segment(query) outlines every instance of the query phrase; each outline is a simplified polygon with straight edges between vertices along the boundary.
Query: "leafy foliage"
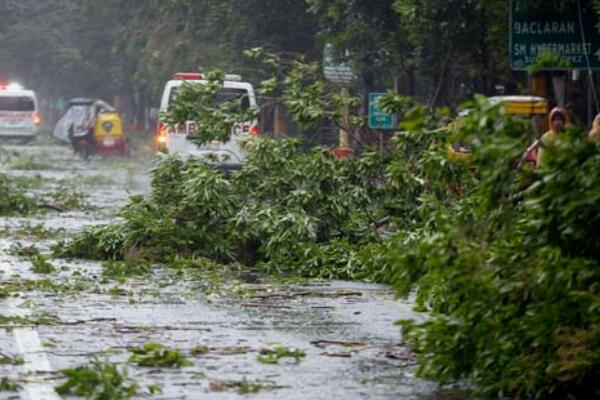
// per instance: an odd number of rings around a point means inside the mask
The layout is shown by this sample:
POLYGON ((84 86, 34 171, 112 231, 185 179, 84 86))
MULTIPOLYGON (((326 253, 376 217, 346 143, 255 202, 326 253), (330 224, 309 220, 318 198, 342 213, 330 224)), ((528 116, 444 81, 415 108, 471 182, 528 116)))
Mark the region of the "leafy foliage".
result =
POLYGON ((17 242, 16 244, 11 247, 8 251, 9 254, 21 257, 26 257, 30 258, 40 254, 40 252, 38 248, 34 245, 27 246, 23 246, 21 243, 17 242))
MULTIPOLYGON (((517 196, 521 173, 515 169, 523 147, 521 142, 525 129, 517 123, 480 104, 463 124, 462 135, 480 140, 474 159, 478 166, 476 187, 451 203, 436 202, 436 208, 428 212, 429 217, 408 232, 396 234, 388 248, 386 262, 393 266, 387 275, 401 294, 405 295, 415 286, 419 288, 419 307, 433 311, 432 319, 424 324, 402 321, 405 337, 412 342, 420 360, 420 373, 443 383, 466 377, 478 382, 481 391, 491 395, 507 394, 522 398, 563 398, 570 395, 583 398, 598 396, 597 377, 599 348, 598 323, 598 259, 596 235, 599 201, 597 185, 600 156, 595 146, 587 141, 579 130, 564 133, 558 145, 549 148, 553 160, 538 172, 538 179, 517 196), (514 200, 524 196, 522 203, 514 200)), ((422 209, 431 205, 423 202, 422 209)))
POLYGON ((92 360, 89 364, 72 369, 66 369, 61 371, 67 378, 66 382, 60 385, 55 388, 58 393, 62 395, 75 395, 80 397, 84 397, 89 400, 126 400, 130 399, 138 393, 138 386, 129 380, 126 369, 119 369, 117 365, 104 361, 92 360))
POLYGON ((25 190, 22 186, 15 184, 11 178, 3 174, 0 174, 0 215, 10 215, 19 214, 24 215, 30 213, 36 209, 36 202, 31 196, 27 195, 25 190))
POLYGON ((54 272, 55 268, 47 259, 47 258, 40 253, 33 255, 30 259, 32 266, 31 270, 36 273, 41 274, 49 274, 54 272))
POLYGON ((56 269, 40 251, 35 245, 31 245, 25 247, 19 243, 15 244, 9 250, 9 254, 28 258, 32 265, 31 270, 36 273, 41 274, 49 274, 55 272, 56 269))
POLYGON ((2 377, 0 380, 0 392, 15 392, 20 390, 21 386, 13 381, 6 377, 2 377))
POLYGON ((85 209, 90 207, 86 200, 87 195, 80 190, 72 183, 63 181, 48 195, 48 201, 54 206, 66 210, 85 209))
POLYGON ((137 263, 121 261, 107 261, 102 266, 102 277, 114 279, 123 282, 126 278, 147 275, 150 271, 150 265, 146 263, 137 263))
POLYGON ((16 365, 20 365, 24 364, 24 360, 21 358, 16 358, 5 355, 0 353, 0 365, 11 365, 15 366, 16 365))
POLYGON ((491 93, 497 83, 514 83, 508 64, 508 29, 509 3, 502 0, 453 0, 442 2, 435 0, 381 0, 376 2, 348 0, 308 0, 309 9, 320 22, 322 36, 335 47, 339 59, 350 63, 362 78, 367 92, 376 88, 379 82, 385 81, 388 88, 392 78, 397 78, 402 86, 401 93, 417 97, 431 106, 446 105, 455 105, 477 93, 491 93))
MULTIPOLYGON (((207 258, 218 263, 234 262, 267 271, 322 278, 369 279, 392 284, 403 297, 417 289, 417 308, 432 313, 427 323, 401 322, 405 339, 411 342, 420 359, 419 373, 443 383, 459 379, 471 379, 485 395, 527 398, 597 397, 600 360, 600 317, 598 224, 600 204, 600 153, 576 127, 563 134, 557 144, 547 147, 548 161, 538 170, 516 168, 530 139, 528 122, 512 118, 500 107, 478 96, 468 105, 470 112, 451 130, 446 112, 435 113, 402 97, 390 95, 384 101, 387 109, 402 112, 402 131, 395 135, 392 154, 380 155, 367 151, 352 159, 338 160, 322 147, 303 152, 301 141, 262 138, 251 143, 243 169, 229 177, 197 160, 165 156, 153 172, 152 191, 147 197, 135 197, 122 212, 122 220, 114 225, 88 230, 64 247, 66 255, 107 259, 138 259, 160 261, 207 258), (467 163, 448 159, 447 144, 457 140, 477 144, 467 163)), ((308 83, 306 102, 298 108, 300 120, 314 111, 322 118, 319 88, 308 83)), ((166 348, 139 350, 144 354, 166 348)))
POLYGON ((207 346, 203 345, 197 345, 190 350, 190 355, 195 356, 197 356, 205 354, 209 352, 209 348, 207 346))
POLYGON ((124 237, 119 224, 114 225, 93 227, 88 227, 71 241, 67 243, 63 241, 59 241, 53 247, 53 253, 55 257, 72 258, 84 258, 96 260, 118 260, 124 257, 123 241, 124 237))
POLYGON ((263 266, 268 269, 291 271, 310 276, 337 277, 351 277, 356 275, 358 266, 353 261, 353 247, 378 237, 371 225, 374 194, 379 191, 377 182, 369 182, 369 171, 383 168, 370 153, 361 159, 340 161, 321 148, 304 155, 300 150, 301 142, 293 140, 278 141, 266 139, 256 142, 249 154, 246 167, 228 180, 223 174, 196 160, 183 161, 173 157, 163 159, 154 171, 153 190, 147 198, 135 198, 122 212, 123 221, 112 226, 88 229, 66 245, 60 244, 55 249, 58 256, 121 260, 125 258, 167 261, 176 257, 205 257, 221 262, 239 261, 263 266))
POLYGON ((169 349, 157 343, 148 343, 139 348, 130 349, 132 355, 128 361, 142 367, 156 367, 179 368, 195 365, 183 356, 179 350, 175 349, 169 349))
POLYGON ((296 349, 291 349, 283 346, 279 346, 272 350, 268 349, 261 350, 261 354, 257 358, 258 361, 263 364, 278 364, 279 360, 283 358, 293 358, 297 364, 303 358, 307 356, 303 351, 296 349))

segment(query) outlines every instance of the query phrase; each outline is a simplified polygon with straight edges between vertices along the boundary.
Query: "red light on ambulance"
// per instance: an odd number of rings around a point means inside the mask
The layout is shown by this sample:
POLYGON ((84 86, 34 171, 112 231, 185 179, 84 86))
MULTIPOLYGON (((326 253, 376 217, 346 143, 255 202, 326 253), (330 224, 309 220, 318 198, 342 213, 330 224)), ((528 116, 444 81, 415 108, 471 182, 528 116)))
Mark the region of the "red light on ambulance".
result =
POLYGON ((35 112, 32 117, 32 120, 34 124, 38 127, 41 125, 42 119, 41 115, 39 112, 35 112))
POLYGON ((156 139, 156 145, 158 150, 163 150, 166 146, 167 142, 168 130, 165 124, 159 122, 157 126, 156 139))
POLYGON ((203 75, 201 73, 193 72, 185 72, 181 73, 176 73, 173 75, 173 79, 178 80, 200 80, 204 79, 203 75))

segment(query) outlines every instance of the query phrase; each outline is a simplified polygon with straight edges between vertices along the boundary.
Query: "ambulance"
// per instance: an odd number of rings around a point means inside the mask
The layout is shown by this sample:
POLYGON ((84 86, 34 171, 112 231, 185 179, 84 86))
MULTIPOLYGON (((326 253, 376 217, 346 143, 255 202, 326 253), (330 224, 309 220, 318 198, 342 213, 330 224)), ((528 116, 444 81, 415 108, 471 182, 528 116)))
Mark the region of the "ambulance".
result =
MULTIPOLYGON (((232 126, 230 140, 226 142, 214 141, 201 145, 193 144, 187 137, 196 129, 195 122, 189 121, 177 127, 172 127, 159 123, 157 131, 156 142, 158 149, 167 149, 170 154, 175 154, 184 157, 193 157, 205 160, 215 167, 226 169, 238 169, 242 167, 245 158, 244 151, 245 143, 253 136, 258 135, 258 120, 252 121, 241 121, 232 126)), ((226 75, 222 89, 215 97, 213 106, 228 101, 239 101, 244 110, 257 107, 256 97, 252 84, 241 81, 241 77, 234 75, 226 75)), ((161 100, 160 111, 165 113, 173 105, 181 88, 184 83, 201 85, 208 83, 201 73, 175 73, 171 80, 166 83, 161 100)))
POLYGON ((17 139, 23 142, 29 142, 35 138, 39 130, 41 122, 41 116, 39 111, 37 98, 34 91, 23 89, 19 84, 14 84, 4 85, 0 83, 0 138, 5 139, 17 139))

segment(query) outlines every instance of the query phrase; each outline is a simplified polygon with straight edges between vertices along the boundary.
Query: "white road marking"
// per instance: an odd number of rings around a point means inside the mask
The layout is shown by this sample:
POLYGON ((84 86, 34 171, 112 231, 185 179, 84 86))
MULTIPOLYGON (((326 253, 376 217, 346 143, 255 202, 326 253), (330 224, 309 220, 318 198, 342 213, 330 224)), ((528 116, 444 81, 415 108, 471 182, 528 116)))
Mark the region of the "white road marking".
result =
MULTIPOLYGON (((22 385, 21 398, 31 400, 60 400, 61 398, 54 390, 53 385, 40 379, 36 374, 52 372, 52 368, 41 342, 37 329, 26 327, 24 328, 16 328, 13 330, 16 346, 19 356, 23 358, 24 363, 21 367, 23 373, 27 375, 26 382, 22 385)), ((28 317, 32 315, 28 309, 18 307, 18 301, 22 301, 12 297, 3 302, 7 306, 2 308, 11 316, 28 317)), ((0 264, 4 276, 9 276, 14 273, 8 260, 3 257, 0 264)), ((7 241, 0 241, 0 252, 4 252, 9 246, 7 241)))

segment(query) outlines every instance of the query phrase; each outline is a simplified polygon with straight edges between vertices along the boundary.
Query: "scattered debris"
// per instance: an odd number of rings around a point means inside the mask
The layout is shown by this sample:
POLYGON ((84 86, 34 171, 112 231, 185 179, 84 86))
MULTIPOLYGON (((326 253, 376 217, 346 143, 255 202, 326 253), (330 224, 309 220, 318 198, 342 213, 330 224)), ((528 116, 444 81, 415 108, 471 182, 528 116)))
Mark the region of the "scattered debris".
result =
POLYGON ((95 318, 86 320, 64 321, 61 321, 60 325, 71 326, 82 325, 91 323, 104 322, 115 322, 118 320, 115 318, 95 318))
POLYGON ((47 196, 48 201, 44 202, 43 206, 49 208, 56 210, 54 211, 62 212, 70 210, 85 210, 90 208, 90 204, 86 200, 88 196, 77 187, 73 182, 61 181, 57 187, 51 192, 47 196))
POLYGON ((11 365, 15 366, 16 365, 20 365, 24 364, 24 360, 21 358, 16 358, 5 355, 1 353, 0 354, 0 365, 11 365))
POLYGON ((23 155, 19 155, 19 156, 12 158, 11 162, 9 163, 8 168, 14 170, 30 171, 53 170, 57 170, 56 166, 49 163, 41 162, 38 161, 34 158, 23 155))
POLYGON ((280 346, 273 349, 269 349, 265 348, 260 350, 257 359, 260 363, 267 364, 278 364, 279 360, 283 358, 293 358, 297 364, 300 362, 302 358, 306 357, 306 355, 303 351, 296 349, 280 346))
POLYGON ((256 295, 252 298, 259 299, 267 299, 276 298, 291 299, 299 297, 313 297, 326 298, 349 297, 358 297, 363 296, 363 292, 356 291, 340 290, 332 292, 319 291, 315 290, 309 290, 311 291, 291 292, 288 293, 284 292, 261 294, 256 295))
POLYGON ((113 399, 126 400, 130 399, 138 393, 139 386, 134 382, 129 379, 126 368, 121 369, 115 364, 105 361, 94 359, 87 365, 80 366, 73 369, 66 369, 61 371, 67 378, 66 382, 55 388, 56 392, 62 395, 73 395, 83 397, 89 400, 106 400, 113 399))
POLYGON ((409 348, 400 346, 396 346, 396 347, 388 349, 378 354, 382 356, 388 359, 401 361, 407 365, 415 365, 418 363, 415 355, 411 352, 409 348))
POLYGON ((65 229, 50 229, 45 226, 44 223, 39 223, 35 224, 27 221, 22 223, 17 227, 4 226, 4 230, 0 231, 0 235, 4 236, 28 238, 47 239, 55 239, 61 235, 65 234, 65 229))
POLYGON ((209 352, 209 348, 207 346, 201 345, 200 345, 193 347, 190 351, 190 355, 195 356, 201 355, 205 354, 209 352))
POLYGON ((275 382, 269 381, 262 381, 258 380, 254 381, 249 381, 245 379, 239 381, 211 381, 209 384, 209 390, 213 392, 236 392, 241 395, 246 394, 257 393, 263 390, 272 390, 286 388, 286 386, 277 385, 275 382))
POLYGON ((242 307, 255 308, 263 308, 282 309, 291 309, 293 308, 289 306, 279 305, 268 304, 248 303, 244 303, 243 302, 242 307))
POLYGON ((184 357, 178 349, 170 349, 158 343, 147 343, 141 347, 131 349, 132 356, 129 358, 129 362, 142 367, 157 367, 180 368, 194 365, 194 363, 184 357))
POLYGON ((162 394, 162 386, 158 384, 152 384, 147 387, 150 394, 162 394))
POLYGON ((147 275, 151 270, 151 265, 145 262, 121 261, 108 261, 102 264, 102 277, 107 278, 114 279, 120 282, 124 282, 127 278, 147 275))
POLYGON ((252 348, 243 346, 241 347, 232 346, 228 346, 226 347, 222 347, 216 348, 218 347, 209 348, 209 349, 212 354, 223 355, 231 355, 246 354, 255 351, 252 348))
POLYGON ((364 342, 348 340, 341 340, 325 339, 321 339, 319 340, 311 341, 310 343, 318 347, 324 347, 327 345, 337 345, 347 347, 363 347, 367 345, 364 342))
POLYGON ((16 327, 25 326, 55 325, 57 325, 59 321, 56 317, 45 316, 37 317, 32 317, 10 316, 0 315, 0 327, 7 329, 11 329, 16 327))
POLYGON ((20 390, 21 386, 13 381, 6 377, 2 377, 1 379, 0 377, 0 392, 16 392, 20 390))
POLYGON ((40 251, 35 245, 25 246, 18 242, 9 249, 7 251, 8 254, 21 257, 33 257, 40 254, 40 251))
POLYGON ((41 254, 39 253, 30 258, 32 266, 31 270, 36 273, 41 274, 50 274, 56 271, 56 268, 41 254))
POLYGON ((330 357, 345 358, 350 358, 352 357, 357 353, 353 352, 325 352, 320 354, 326 356, 330 357))

